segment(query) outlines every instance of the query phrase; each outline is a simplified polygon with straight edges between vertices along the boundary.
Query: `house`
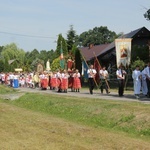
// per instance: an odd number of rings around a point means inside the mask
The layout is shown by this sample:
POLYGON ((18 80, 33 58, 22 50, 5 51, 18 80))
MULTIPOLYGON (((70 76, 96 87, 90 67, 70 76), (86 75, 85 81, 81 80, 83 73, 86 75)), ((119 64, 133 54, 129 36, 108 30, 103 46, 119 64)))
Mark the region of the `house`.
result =
MULTIPOLYGON (((115 41, 112 41, 114 42, 108 44, 94 45, 91 44, 89 47, 82 47, 79 49, 82 55, 87 62, 91 62, 93 61, 95 57, 97 57, 100 63, 100 64, 104 65, 103 64, 108 67, 111 63, 111 67, 112 66, 116 64, 116 52, 115 41)), ((125 34, 118 38, 132 38, 131 48, 132 47, 135 45, 142 46, 146 46, 148 45, 148 41, 150 41, 150 32, 147 28, 143 27, 136 30, 132 31, 129 33, 125 34)))

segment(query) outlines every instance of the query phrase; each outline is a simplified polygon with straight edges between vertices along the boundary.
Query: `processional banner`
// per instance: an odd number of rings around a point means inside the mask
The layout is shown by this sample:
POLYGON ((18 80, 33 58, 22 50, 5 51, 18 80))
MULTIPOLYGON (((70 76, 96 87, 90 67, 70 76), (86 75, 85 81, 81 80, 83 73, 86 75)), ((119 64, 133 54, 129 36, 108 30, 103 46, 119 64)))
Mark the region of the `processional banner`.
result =
POLYGON ((130 65, 131 59, 131 44, 132 38, 122 38, 121 39, 117 39, 115 40, 116 52, 117 66, 118 68, 121 64, 122 65, 126 67, 130 65))

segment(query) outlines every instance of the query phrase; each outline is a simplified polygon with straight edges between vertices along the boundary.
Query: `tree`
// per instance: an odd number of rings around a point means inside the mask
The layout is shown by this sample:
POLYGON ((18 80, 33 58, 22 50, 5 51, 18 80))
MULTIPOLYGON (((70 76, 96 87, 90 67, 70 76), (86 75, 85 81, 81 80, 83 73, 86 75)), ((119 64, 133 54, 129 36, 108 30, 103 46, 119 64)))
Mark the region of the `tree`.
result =
POLYGON ((70 29, 67 34, 67 45, 68 51, 71 51, 75 42, 76 32, 73 28, 73 25, 70 25, 70 29))
POLYGON ((140 66, 140 70, 142 70, 145 66, 145 65, 144 61, 139 59, 138 57, 137 60, 134 61, 131 65, 131 69, 134 70, 138 64, 139 68, 140 66))
POLYGON ((146 19, 146 20, 150 21, 150 9, 147 9, 147 10, 144 15, 144 16, 146 19))
POLYGON ((99 26, 101 27, 96 27, 91 30, 81 33, 79 36, 76 36, 76 44, 78 44, 80 46, 89 46, 89 44, 93 44, 96 45, 109 43, 113 42, 116 37, 118 37, 118 36, 115 32, 108 30, 109 29, 105 26, 99 26))
POLYGON ((30 52, 26 52, 26 59, 28 60, 25 60, 31 64, 33 61, 34 60, 38 57, 39 57, 39 51, 36 49, 35 49, 30 52))
POLYGON ((146 62, 149 60, 149 51, 148 46, 140 47, 138 45, 134 45, 132 48, 131 53, 131 58, 132 62, 136 61, 137 59, 138 58, 143 61, 146 62))
POLYGON ((60 50, 62 49, 63 51, 63 55, 66 56, 67 56, 68 52, 66 40, 63 38, 62 34, 59 34, 58 37, 57 43, 56 54, 56 58, 60 56, 61 52, 60 50))
POLYGON ((6 72, 10 71, 14 71, 15 68, 18 68, 23 67, 24 63, 25 56, 25 52, 21 49, 18 48, 15 43, 11 43, 11 44, 4 46, 1 53, 1 57, 4 59, 2 59, 4 66, 4 70, 2 70, 6 72), (10 61, 11 59, 11 63, 10 61))
POLYGON ((43 67, 43 69, 45 69, 44 65, 45 67, 44 62, 44 61, 38 58, 37 58, 34 60, 33 61, 31 64, 31 69, 32 71, 36 71, 38 63, 39 65, 40 63, 43 67))
POLYGON ((60 69, 60 58, 59 57, 55 59, 54 59, 51 65, 51 70, 53 71, 57 71, 55 70, 60 69))
POLYGON ((76 49, 75 54, 75 68, 79 70, 80 74, 82 71, 82 64, 81 55, 79 49, 76 49))

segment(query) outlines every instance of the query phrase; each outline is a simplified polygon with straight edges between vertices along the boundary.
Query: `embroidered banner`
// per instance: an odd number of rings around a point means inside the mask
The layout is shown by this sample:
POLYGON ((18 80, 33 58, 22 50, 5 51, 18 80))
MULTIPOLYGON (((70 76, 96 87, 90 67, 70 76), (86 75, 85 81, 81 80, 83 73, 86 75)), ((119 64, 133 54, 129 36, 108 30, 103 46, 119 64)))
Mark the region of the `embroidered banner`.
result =
POLYGON ((119 67, 121 64, 126 67, 130 65, 131 57, 131 43, 132 39, 130 38, 124 38, 120 39, 116 39, 115 41, 116 51, 117 67, 119 67))

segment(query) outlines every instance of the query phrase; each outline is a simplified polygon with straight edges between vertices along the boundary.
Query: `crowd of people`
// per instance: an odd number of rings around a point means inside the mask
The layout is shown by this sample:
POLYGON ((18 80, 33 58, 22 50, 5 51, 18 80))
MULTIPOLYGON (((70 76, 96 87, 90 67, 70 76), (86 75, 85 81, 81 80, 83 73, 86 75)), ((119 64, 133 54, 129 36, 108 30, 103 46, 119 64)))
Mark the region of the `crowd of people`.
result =
MULTIPOLYGON (((36 72, 24 73, 13 73, 11 72, 7 73, 1 72, 0 75, 0 82, 1 84, 5 84, 11 87, 14 87, 15 82, 13 81, 17 80, 18 82, 18 87, 22 87, 37 88, 45 89, 49 88, 51 90, 55 90, 58 92, 63 92, 67 93, 69 87, 72 91, 76 92, 80 92, 81 86, 81 76, 77 68, 75 71, 69 72, 65 70, 61 71, 59 70, 52 72, 44 72, 40 73, 36 72)), ((141 97, 140 96, 142 90, 142 94, 148 97, 150 97, 150 61, 147 66, 141 71, 139 66, 136 66, 135 70, 132 73, 133 82, 134 92, 135 97, 139 99, 141 97)), ((107 95, 110 93, 110 89, 108 81, 109 75, 108 71, 107 71, 105 66, 102 67, 99 72, 98 71, 97 73, 93 66, 94 65, 90 65, 89 69, 87 70, 88 78, 89 93, 92 94, 96 83, 95 78, 96 74, 98 73, 100 78, 100 88, 99 86, 102 95, 105 89, 107 95)), ((124 91, 125 79, 127 74, 125 70, 124 71, 124 66, 120 65, 116 71, 116 75, 118 82, 118 94, 120 97, 124 96, 124 91)))
MULTIPOLYGON (((137 99, 139 99, 140 98, 141 90, 143 95, 148 97, 149 99, 150 97, 150 61, 145 68, 141 71, 139 66, 137 65, 135 69, 132 73, 133 84, 134 94, 137 99)), ((125 70, 123 65, 121 64, 116 71, 116 75, 118 83, 118 94, 120 97, 124 96, 124 91, 125 81, 127 73, 125 70)), ((107 71, 105 66, 103 66, 99 72, 100 78, 100 88, 102 95, 104 89, 106 90, 106 94, 107 94, 111 93, 109 92, 110 86, 109 88, 108 80, 109 76, 108 71, 107 71)), ((95 80, 95 76, 97 72, 96 71, 93 66, 94 65, 91 65, 87 72, 88 74, 89 86, 89 90, 90 94, 93 94, 94 84, 96 82, 95 80)))
POLYGON ((78 70, 77 69, 73 72, 69 73, 65 70, 62 71, 58 70, 53 72, 47 72, 45 71, 41 73, 36 72, 24 73, 11 73, 13 72, 5 73, 1 72, 0 75, 0 82, 1 84, 5 84, 11 87, 22 87, 36 88, 47 89, 56 90, 59 92, 63 92, 67 93, 68 88, 72 88, 70 89, 75 92, 80 92, 81 84, 80 78, 80 74, 78 70), (17 83, 18 85, 16 86, 15 83, 16 85, 15 81, 19 81, 17 83))
POLYGON ((133 81, 134 87, 134 93, 136 97, 136 98, 140 98, 140 94, 142 89, 142 94, 148 97, 149 99, 150 97, 150 61, 145 68, 141 71, 140 68, 141 67, 137 65, 135 69, 132 74, 133 81))

